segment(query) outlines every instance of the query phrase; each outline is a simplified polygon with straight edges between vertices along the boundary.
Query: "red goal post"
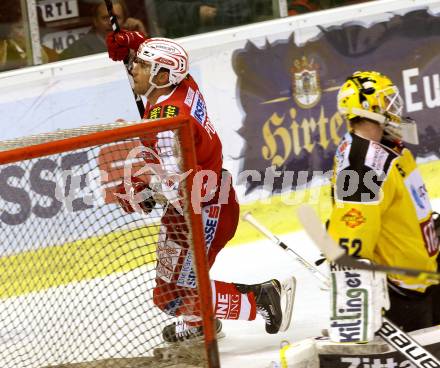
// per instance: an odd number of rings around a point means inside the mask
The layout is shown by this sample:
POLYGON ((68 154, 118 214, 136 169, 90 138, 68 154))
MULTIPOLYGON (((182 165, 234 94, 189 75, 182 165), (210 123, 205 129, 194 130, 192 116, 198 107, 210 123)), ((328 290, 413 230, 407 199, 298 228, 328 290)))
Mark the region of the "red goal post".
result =
MULTIPOLYGON (((206 366, 219 368, 219 360, 201 215, 191 204, 191 194, 196 165, 195 151, 191 126, 185 118, 171 118, 137 123, 118 123, 65 130, 0 142, 0 217, 1 241, 0 272, 9 278, 0 287, 0 301, 3 305, 0 315, 0 365, 21 367, 52 366, 113 359, 116 367, 118 359, 150 359, 155 348, 161 346, 160 335, 162 326, 171 319, 149 301, 154 285, 156 256, 160 218, 164 210, 162 205, 157 204, 151 215, 125 214, 116 203, 112 190, 121 177, 123 169, 116 164, 126 159, 128 151, 139 143, 140 139, 163 139, 168 146, 164 151, 169 156, 172 151, 181 172, 190 174, 178 185, 183 195, 183 217, 189 231, 188 242, 193 251, 198 293, 203 321, 206 366), (102 193, 102 198, 86 201, 92 191, 102 193), (58 327, 51 316, 59 316, 62 326, 58 327), (113 171, 103 177, 103 167, 113 171), (72 188, 76 177, 78 188, 72 188), (71 196, 70 191, 80 189, 71 196)), ((131 170, 139 169, 143 162, 136 162, 131 170)))

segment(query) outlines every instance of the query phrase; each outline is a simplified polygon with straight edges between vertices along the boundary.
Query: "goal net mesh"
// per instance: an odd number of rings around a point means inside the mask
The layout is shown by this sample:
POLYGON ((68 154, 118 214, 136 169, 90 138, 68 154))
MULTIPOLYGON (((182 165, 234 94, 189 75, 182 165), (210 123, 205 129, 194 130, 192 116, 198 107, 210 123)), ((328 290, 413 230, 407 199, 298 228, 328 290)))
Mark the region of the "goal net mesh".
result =
MULTIPOLYGON (((144 367, 148 357, 152 357, 155 350, 163 345, 162 330, 175 319, 158 308, 153 301, 153 291, 156 287, 157 253, 161 252, 161 275, 173 279, 173 271, 180 268, 186 250, 176 258, 176 250, 171 248, 158 250, 162 215, 171 204, 158 201, 150 214, 138 213, 126 214, 117 203, 115 188, 123 180, 145 168, 146 156, 153 155, 164 171, 156 187, 180 197, 178 203, 189 202, 184 180, 173 186, 166 174, 180 174, 191 168, 184 167, 179 129, 168 129, 166 125, 146 129, 141 138, 117 138, 117 130, 113 142, 95 144, 91 135, 85 148, 84 139, 63 152, 48 154, 36 153, 39 157, 0 165, 0 366, 6 368, 57 367, 144 367), (155 151, 145 152, 145 142, 154 142, 155 151)), ((52 142, 52 147, 62 139, 117 128, 127 124, 91 127, 20 139, 3 143, 2 151, 30 145, 52 142)), ((191 246, 191 227, 184 204, 182 217, 177 211, 174 221, 176 234, 191 246)), ((167 291, 156 290, 157 298, 172 299, 163 294, 167 291)), ((144 181, 153 173, 143 170, 144 181)), ((0 159, 9 153, 1 151, 0 159)))

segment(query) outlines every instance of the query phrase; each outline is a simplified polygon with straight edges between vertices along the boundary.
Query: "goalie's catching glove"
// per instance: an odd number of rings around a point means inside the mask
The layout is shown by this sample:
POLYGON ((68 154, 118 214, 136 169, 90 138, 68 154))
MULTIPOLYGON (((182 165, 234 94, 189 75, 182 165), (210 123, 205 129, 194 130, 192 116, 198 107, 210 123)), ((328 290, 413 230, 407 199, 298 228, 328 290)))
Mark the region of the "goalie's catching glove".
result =
POLYGON ((112 32, 108 33, 106 40, 107 47, 110 58, 115 61, 123 61, 128 57, 130 50, 137 51, 140 45, 148 39, 141 32, 135 31, 121 30, 118 32, 112 32))
POLYGON ((151 187, 148 184, 138 177, 132 176, 130 183, 123 182, 116 187, 115 196, 117 199, 119 204, 126 213, 131 213, 136 212, 136 209, 139 208, 146 214, 148 214, 152 211, 156 204, 156 202, 152 195, 151 187), (127 190, 129 191, 127 194, 127 190))

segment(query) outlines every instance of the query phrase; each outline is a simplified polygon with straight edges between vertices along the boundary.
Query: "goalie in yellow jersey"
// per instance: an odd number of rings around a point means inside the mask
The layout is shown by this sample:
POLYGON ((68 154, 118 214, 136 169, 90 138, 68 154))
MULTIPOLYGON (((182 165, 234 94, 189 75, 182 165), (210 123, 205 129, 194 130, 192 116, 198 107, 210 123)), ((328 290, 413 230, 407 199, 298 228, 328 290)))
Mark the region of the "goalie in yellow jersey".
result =
MULTIPOLYGON (((379 264, 438 271, 439 240, 438 233, 439 221, 434 219, 426 187, 416 166, 415 158, 402 142, 418 144, 416 124, 412 119, 402 117, 403 101, 397 88, 389 78, 378 72, 363 71, 355 73, 349 77, 340 89, 337 99, 338 109, 349 121, 350 131, 345 135, 336 151, 332 184, 333 208, 328 226, 329 235, 350 254, 379 264)), ((369 271, 346 270, 331 264, 331 275, 333 283, 330 335, 333 341, 343 342, 356 341, 369 341, 380 326, 382 310, 389 310, 384 314, 407 332, 440 324, 440 286, 431 281, 421 280, 400 275, 375 274, 369 271)))

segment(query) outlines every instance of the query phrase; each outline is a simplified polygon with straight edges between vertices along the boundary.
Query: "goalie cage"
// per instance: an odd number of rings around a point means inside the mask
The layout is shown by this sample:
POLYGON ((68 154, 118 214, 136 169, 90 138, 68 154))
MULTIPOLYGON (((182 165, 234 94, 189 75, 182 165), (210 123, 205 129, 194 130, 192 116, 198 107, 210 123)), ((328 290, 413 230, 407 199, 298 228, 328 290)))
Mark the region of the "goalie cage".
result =
POLYGON ((0 366, 6 368, 75 367, 124 368, 128 367, 197 366, 219 367, 219 361, 201 217, 191 206, 189 183, 194 179, 195 157, 191 128, 186 119, 173 118, 139 123, 117 123, 66 130, 0 142, 0 226, 1 230, 0 277, 0 366), (124 166, 131 165, 131 174, 145 166, 145 161, 138 156, 128 156, 140 145, 140 138, 157 140, 162 148, 157 152, 165 170, 179 170, 190 174, 179 186, 183 207, 183 220, 188 229, 188 239, 195 259, 197 286, 205 332, 204 341, 198 343, 198 349, 190 348, 182 355, 169 358, 154 357, 154 351, 163 347, 162 329, 166 325, 174 320, 155 306, 152 300, 152 290, 155 285, 156 247, 158 240, 160 219, 166 205, 157 205, 149 215, 123 212, 112 193, 124 175, 124 166))

